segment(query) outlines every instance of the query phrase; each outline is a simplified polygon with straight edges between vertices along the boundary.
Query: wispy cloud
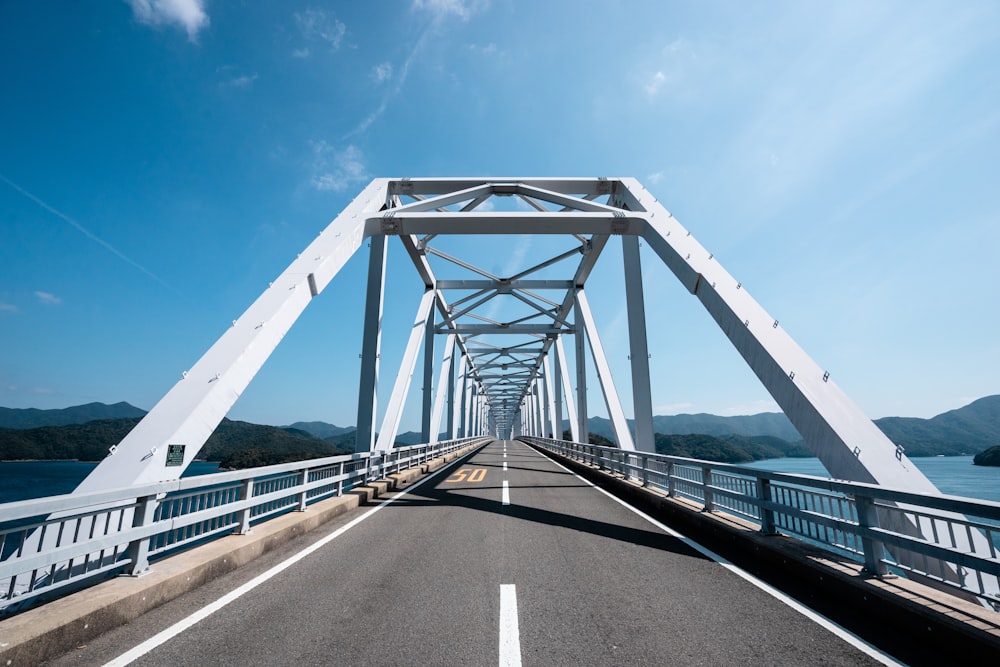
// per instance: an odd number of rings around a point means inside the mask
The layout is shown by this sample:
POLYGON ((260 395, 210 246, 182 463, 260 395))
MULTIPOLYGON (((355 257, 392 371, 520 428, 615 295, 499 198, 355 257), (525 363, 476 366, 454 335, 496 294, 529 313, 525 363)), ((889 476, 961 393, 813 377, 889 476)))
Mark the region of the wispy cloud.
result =
POLYGON ((414 10, 428 12, 436 18, 442 18, 450 16, 454 16, 466 21, 473 15, 485 9, 489 4, 487 0, 414 0, 412 6, 414 10))
POLYGON ((210 20, 204 9, 204 0, 126 0, 132 9, 135 19, 140 23, 154 27, 171 26, 183 28, 187 33, 190 42, 197 42, 198 33, 209 25, 210 20))
POLYGON ((371 77, 379 84, 384 83, 392 78, 393 70, 392 66, 389 62, 384 62, 373 67, 371 77))
POLYGON ((311 182, 312 187, 321 191, 331 191, 340 192, 351 186, 359 184, 369 178, 363 155, 360 149, 352 144, 341 150, 336 150, 326 142, 322 141, 312 142, 314 175, 311 182))
POLYGON ((251 75, 241 75, 228 80, 223 83, 224 87, 240 89, 245 89, 251 87, 254 82, 259 78, 259 74, 255 73, 251 75))
POLYGON ((62 302, 60 298, 51 293, 43 291, 35 291, 34 294, 40 303, 48 305, 58 305, 62 302))
POLYGON ((663 172, 656 172, 647 176, 647 181, 652 184, 658 184, 663 180, 664 176, 663 172))
MULTIPOLYGON (((308 42, 321 44, 327 47, 332 51, 338 50, 346 33, 346 25, 330 13, 319 9, 310 8, 302 12, 294 12, 294 20, 304 39, 308 42)), ((293 51, 293 56, 300 58, 307 58, 311 53, 310 47, 306 46, 293 51)))
POLYGON ((77 221, 56 209, 7 178, 0 173, 0 180, 47 211, 64 221, 75 229, 119 258, 148 276, 160 284, 176 293, 175 289, 151 271, 122 253, 116 248, 96 235, 77 221))
POLYGON ((6 312, 11 313, 15 313, 19 312, 18 307, 12 304, 5 303, 0 301, 0 313, 6 312))
POLYGON ((644 89, 648 95, 653 96, 657 94, 662 87, 666 80, 666 75, 661 71, 657 71, 649 78, 648 82, 644 85, 644 89))

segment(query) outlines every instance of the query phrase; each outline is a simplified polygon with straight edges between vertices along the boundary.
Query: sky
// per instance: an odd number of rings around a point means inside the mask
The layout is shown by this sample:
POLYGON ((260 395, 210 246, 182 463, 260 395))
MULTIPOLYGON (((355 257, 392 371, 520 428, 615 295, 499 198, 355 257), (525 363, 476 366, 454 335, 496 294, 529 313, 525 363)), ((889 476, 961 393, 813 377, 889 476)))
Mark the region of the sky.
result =
MULTIPOLYGON (((765 2, 410 0, 395 2, 228 2, 208 0, 129 0, 87 3, 0 2, 0 406, 48 408, 121 400, 149 410, 316 235, 375 177, 488 176, 631 176, 640 179, 870 416, 930 417, 1000 390, 1000 13, 997 2, 765 2)), ((366 253, 361 252, 308 308, 229 414, 231 418, 276 425, 315 420, 353 426, 356 418, 366 253)), ((701 307, 648 250, 643 255, 654 413, 752 414, 778 408, 701 307)), ((626 413, 631 414, 620 248, 608 247, 587 287, 626 413)), ((394 238, 387 271, 381 390, 387 396, 423 286, 394 238)), ((476 255, 483 267, 503 274, 544 255, 544 244, 511 237, 476 255)), ((418 386, 411 394, 401 430, 419 430, 418 386)), ((590 415, 607 416, 598 394, 589 395, 590 415)))

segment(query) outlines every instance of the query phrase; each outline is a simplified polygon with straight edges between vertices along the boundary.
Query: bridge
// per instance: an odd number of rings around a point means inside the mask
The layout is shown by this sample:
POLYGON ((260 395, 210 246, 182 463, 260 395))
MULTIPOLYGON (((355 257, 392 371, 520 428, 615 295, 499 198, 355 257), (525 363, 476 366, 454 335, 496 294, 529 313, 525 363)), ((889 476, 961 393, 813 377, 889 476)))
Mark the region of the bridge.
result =
POLYGON ((382 661, 392 664, 731 664, 753 662, 860 664, 911 661, 1000 648, 994 610, 1000 566, 996 546, 1000 504, 941 496, 930 482, 667 209, 634 179, 376 179, 309 245, 71 495, 0 507, 0 577, 10 609, 40 603, 0 623, 0 651, 28 665, 58 633, 87 642, 89 649, 65 654, 56 664, 166 664, 209 655, 212 662, 382 661), (704 307, 836 480, 781 475, 654 454, 640 240, 704 307), (192 479, 180 475, 300 315, 367 240, 369 259, 355 455, 192 479), (587 280, 612 239, 621 241, 628 321, 633 428, 629 427, 587 295, 587 280), (382 407, 378 395, 387 242, 400 241, 424 286, 391 394, 382 407), (457 234, 492 238, 539 234, 564 245, 544 261, 500 277, 449 251, 448 240, 457 234), (46 634, 37 629, 58 609, 91 603, 102 594, 149 612, 114 630, 106 617, 127 612, 91 611, 46 634), (615 448, 587 446, 587 367, 592 364, 614 432, 615 448), (421 375, 422 446, 394 447, 414 374, 421 375), (663 522, 670 517, 706 539, 691 539, 663 522), (806 583, 787 563, 821 575, 806 583), (132 575, 72 593, 118 572, 132 575), (164 583, 174 567, 186 583, 164 583), (887 608, 901 619, 888 624, 887 608))

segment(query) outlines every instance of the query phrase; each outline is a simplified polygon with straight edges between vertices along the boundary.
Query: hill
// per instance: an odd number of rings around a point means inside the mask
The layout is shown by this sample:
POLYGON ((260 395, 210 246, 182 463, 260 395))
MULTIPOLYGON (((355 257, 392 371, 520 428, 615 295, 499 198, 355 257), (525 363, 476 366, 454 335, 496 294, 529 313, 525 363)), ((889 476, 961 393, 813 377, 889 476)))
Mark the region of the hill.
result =
POLYGON ((20 409, 0 407, 0 428, 13 429, 28 429, 49 426, 60 426, 74 424, 84 424, 90 421, 127 418, 142 418, 147 412, 124 401, 110 405, 102 403, 95 402, 87 404, 59 409, 44 410, 33 408, 20 409))
POLYGON ((893 441, 905 447, 907 456, 919 456, 972 454, 990 447, 1000 445, 1000 394, 979 399, 961 408, 949 411, 928 419, 890 417, 874 420, 880 429, 893 441))
POLYGON ((287 430, 292 429, 305 432, 317 438, 324 439, 343 434, 356 431, 356 427, 341 427, 321 421, 312 421, 308 422, 300 421, 286 426, 280 427, 287 430))
MULTIPOLYGON (((199 459, 219 461, 223 467, 247 467, 349 453, 354 447, 344 448, 306 434, 291 433, 280 428, 224 419, 199 453, 199 459)), ((39 460, 72 459, 94 461, 104 458, 109 448, 130 432, 138 422, 138 418, 94 420, 85 424, 50 426, 24 430, 0 429, 0 460, 39 460)))

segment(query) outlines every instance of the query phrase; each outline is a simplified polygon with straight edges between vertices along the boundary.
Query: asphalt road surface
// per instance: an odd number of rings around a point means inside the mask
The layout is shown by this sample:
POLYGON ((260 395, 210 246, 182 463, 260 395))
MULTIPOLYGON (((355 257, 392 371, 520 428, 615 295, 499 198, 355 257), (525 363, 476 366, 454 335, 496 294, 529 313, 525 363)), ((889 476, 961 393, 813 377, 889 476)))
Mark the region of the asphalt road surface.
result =
POLYGON ((520 442, 495 441, 407 491, 351 513, 299 539, 50 663, 57 666, 117 664, 152 665, 463 665, 879 665, 871 650, 838 634, 679 539, 520 442))

